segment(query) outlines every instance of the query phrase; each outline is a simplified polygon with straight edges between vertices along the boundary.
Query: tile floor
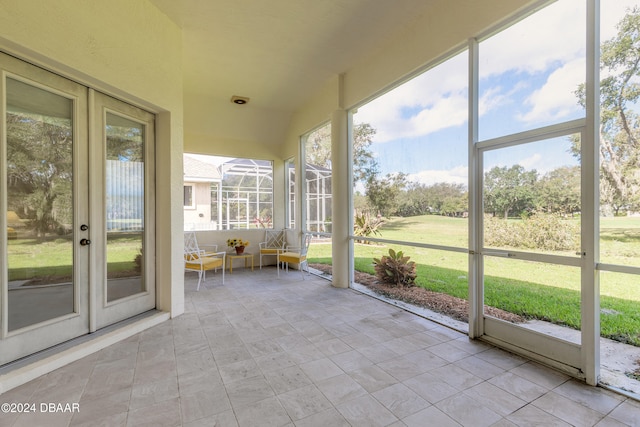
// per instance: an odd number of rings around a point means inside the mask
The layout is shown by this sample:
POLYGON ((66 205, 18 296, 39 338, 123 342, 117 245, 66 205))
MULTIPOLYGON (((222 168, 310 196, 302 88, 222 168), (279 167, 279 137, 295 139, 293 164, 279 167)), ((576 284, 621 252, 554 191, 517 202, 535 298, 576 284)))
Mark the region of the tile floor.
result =
POLYGON ((589 387, 560 373, 482 343, 471 341, 464 335, 352 290, 336 289, 323 279, 309 277, 303 282, 298 272, 286 273, 278 280, 275 269, 270 268, 257 272, 239 269, 226 276, 226 285, 221 285, 218 277, 210 278, 199 292, 195 292, 195 274, 186 275, 186 313, 4 394, 0 402, 78 404, 79 412, 23 414, 0 414, 0 426, 323 426, 625 426, 640 426, 640 403, 604 389, 589 387))

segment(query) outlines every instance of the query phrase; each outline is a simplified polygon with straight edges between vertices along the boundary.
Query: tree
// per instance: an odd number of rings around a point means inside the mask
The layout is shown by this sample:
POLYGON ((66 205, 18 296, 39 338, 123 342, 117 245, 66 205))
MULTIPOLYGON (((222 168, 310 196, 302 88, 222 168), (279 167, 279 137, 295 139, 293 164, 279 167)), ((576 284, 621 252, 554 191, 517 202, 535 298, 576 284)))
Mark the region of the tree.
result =
POLYGON ((519 215, 533 208, 534 192, 534 185, 537 180, 537 170, 526 171, 523 166, 515 165, 509 168, 497 166, 485 173, 484 186, 484 206, 485 212, 491 212, 494 216, 499 212, 504 214, 504 219, 508 218, 511 213, 519 215))
POLYGON ((406 174, 400 172, 393 174, 388 174, 382 178, 378 178, 377 174, 371 174, 367 179, 366 185, 367 189, 367 197, 369 204, 374 211, 384 216, 388 217, 392 215, 398 210, 399 198, 407 184, 406 174))
MULTIPOLYGON (((640 205, 640 146, 639 139, 640 119, 634 109, 640 99, 640 85, 638 81, 640 74, 640 9, 634 6, 617 25, 618 32, 615 37, 602 43, 601 50, 601 67, 603 78, 600 83, 601 120, 600 127, 600 151, 601 202, 616 211, 624 206, 637 210, 640 205)), ((585 106, 585 85, 581 84, 576 92, 580 105, 585 106)), ((574 155, 580 157, 580 140, 573 138, 572 150, 574 155)))
POLYGON ((353 135, 353 159, 354 163, 353 168, 354 184, 359 181, 366 182, 367 177, 374 168, 375 161, 373 154, 370 150, 370 146, 377 131, 369 123, 364 123, 355 125, 353 135))
POLYGON ((422 215, 432 213, 436 213, 444 215, 454 215, 467 210, 468 202, 467 192, 464 185, 442 182, 428 186, 424 184, 414 183, 408 183, 406 191, 398 208, 398 214, 404 216, 422 215))
POLYGON ((431 203, 432 201, 429 196, 429 187, 424 184, 422 184, 415 182, 408 182, 404 196, 400 202, 397 210, 397 214, 405 217, 421 215, 432 213, 431 203))
POLYGON ((305 144, 305 162, 318 166, 330 169, 331 167, 331 125, 326 125, 309 134, 305 144))
POLYGON ((106 128, 107 139, 106 152, 108 160, 119 160, 136 161, 140 162, 144 160, 143 130, 142 127, 130 126, 120 126, 108 124, 106 128))
MULTIPOLYGON (((355 126, 353 132, 353 167, 354 185, 357 181, 366 182, 367 177, 375 167, 375 162, 373 154, 369 149, 376 131, 369 123, 363 123, 355 126)), ((306 158, 306 162, 315 165, 331 169, 331 126, 327 125, 311 133, 305 144, 306 158)))
POLYGON ((7 113, 7 166, 8 208, 17 212, 28 219, 37 236, 41 237, 63 225, 71 224, 72 156, 73 141, 72 130, 69 120, 24 113, 7 113))
POLYGON ((558 213, 562 215, 569 215, 580 211, 581 207, 581 186, 580 167, 575 166, 571 167, 563 167, 550 171, 538 181, 536 194, 537 196, 536 204, 542 211, 549 213, 558 213))
POLYGON ((468 209, 468 191, 461 191, 458 193, 450 194, 446 196, 443 200, 440 211, 442 215, 451 216, 456 216, 460 213, 466 212, 468 209))

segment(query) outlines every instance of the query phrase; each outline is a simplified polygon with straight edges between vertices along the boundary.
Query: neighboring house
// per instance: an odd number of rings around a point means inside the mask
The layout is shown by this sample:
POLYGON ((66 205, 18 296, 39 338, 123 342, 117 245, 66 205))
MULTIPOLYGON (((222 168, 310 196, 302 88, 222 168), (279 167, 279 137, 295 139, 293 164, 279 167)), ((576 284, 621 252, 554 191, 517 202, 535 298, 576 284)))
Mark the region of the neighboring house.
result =
POLYGON ((211 195, 212 193, 211 188, 213 183, 220 184, 222 180, 220 173, 215 165, 201 161, 187 155, 183 155, 184 169, 184 194, 183 201, 185 230, 217 229, 217 224, 212 218, 211 212, 212 200, 211 195))
POLYGON ((211 163, 200 161, 185 153, 184 158, 184 230, 216 230, 258 227, 258 219, 271 223, 273 209, 273 167, 271 161, 239 158, 232 158, 216 166, 211 163))

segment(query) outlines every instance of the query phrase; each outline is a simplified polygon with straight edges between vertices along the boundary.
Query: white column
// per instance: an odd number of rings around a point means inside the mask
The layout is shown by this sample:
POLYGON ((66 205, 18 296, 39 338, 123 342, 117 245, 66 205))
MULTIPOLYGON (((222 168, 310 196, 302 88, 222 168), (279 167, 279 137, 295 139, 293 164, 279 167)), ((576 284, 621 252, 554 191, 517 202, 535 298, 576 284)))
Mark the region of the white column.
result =
POLYGON ((350 263, 349 238, 350 232, 349 228, 350 220, 349 198, 351 189, 350 169, 348 150, 348 112, 342 109, 338 109, 332 114, 331 131, 332 144, 331 149, 332 173, 331 177, 332 199, 332 275, 334 287, 348 288, 350 274, 349 267, 350 263))
POLYGON ((482 187, 482 158, 476 147, 478 139, 479 104, 478 90, 479 72, 479 50, 478 41, 472 37, 469 41, 469 78, 468 161, 468 186, 469 190, 468 203, 468 245, 469 249, 468 268, 469 277, 468 282, 469 308, 468 319, 469 329, 468 333, 471 338, 478 338, 484 334, 483 317, 484 306, 483 261, 480 251, 482 246, 483 208, 481 199, 482 187))
POLYGON ((600 51, 599 28, 600 4, 599 0, 588 0, 587 5, 587 47, 586 52, 587 72, 585 97, 586 105, 586 130, 582 144, 581 158, 582 178, 582 275, 581 284, 582 300, 581 349, 583 369, 587 384, 596 386, 599 382, 600 370, 600 295, 599 273, 596 269, 599 259, 599 152, 600 100, 600 51))

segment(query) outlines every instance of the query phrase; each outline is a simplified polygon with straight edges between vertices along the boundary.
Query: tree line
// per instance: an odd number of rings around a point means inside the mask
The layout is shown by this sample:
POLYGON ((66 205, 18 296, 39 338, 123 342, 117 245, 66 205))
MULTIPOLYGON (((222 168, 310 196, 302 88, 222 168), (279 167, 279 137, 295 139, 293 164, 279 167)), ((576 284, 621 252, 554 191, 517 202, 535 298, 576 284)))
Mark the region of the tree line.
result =
MULTIPOLYGON (((518 164, 510 167, 495 167, 484 173, 484 198, 483 203, 485 213, 503 218, 524 216, 534 212, 540 212, 571 216, 580 212, 580 168, 576 166, 559 168, 542 175, 535 170, 527 170, 518 164)), ((373 189, 369 186, 366 196, 360 195, 356 206, 369 209, 384 216, 413 216, 431 214, 450 216, 466 216, 468 204, 468 191, 465 185, 444 182, 428 185, 407 181, 404 173, 378 178, 373 189)))

